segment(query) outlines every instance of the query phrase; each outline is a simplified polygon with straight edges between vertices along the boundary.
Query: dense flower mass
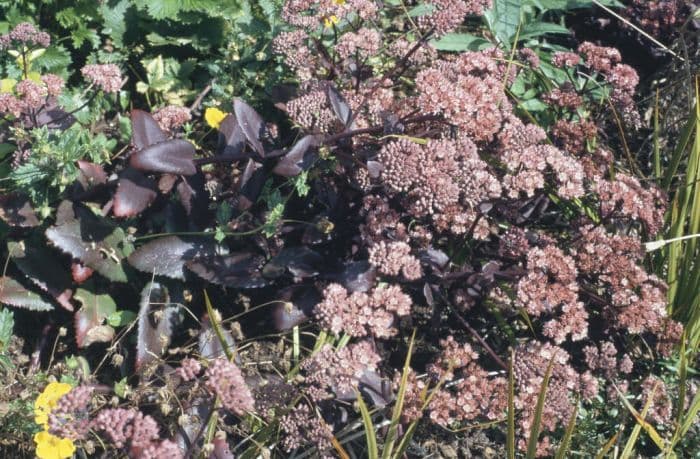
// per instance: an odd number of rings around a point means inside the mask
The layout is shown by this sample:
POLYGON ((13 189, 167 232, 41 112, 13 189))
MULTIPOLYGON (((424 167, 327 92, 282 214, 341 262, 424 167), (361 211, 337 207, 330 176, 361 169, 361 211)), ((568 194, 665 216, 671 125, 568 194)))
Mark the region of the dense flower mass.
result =
POLYGON ((121 71, 117 65, 113 64, 90 64, 83 67, 81 71, 86 80, 100 89, 107 93, 117 93, 123 84, 123 80, 121 71))
POLYGON ((0 36, 0 49, 7 48, 17 45, 17 44, 25 46, 38 46, 44 48, 48 47, 51 40, 49 34, 39 30, 33 25, 29 23, 23 22, 14 27, 9 33, 0 36))
POLYGON ((223 406, 228 410, 240 416, 244 415, 245 413, 254 411, 254 400, 240 370, 234 363, 230 362, 224 358, 218 358, 213 361, 207 369, 205 373, 207 390, 220 398, 223 406))

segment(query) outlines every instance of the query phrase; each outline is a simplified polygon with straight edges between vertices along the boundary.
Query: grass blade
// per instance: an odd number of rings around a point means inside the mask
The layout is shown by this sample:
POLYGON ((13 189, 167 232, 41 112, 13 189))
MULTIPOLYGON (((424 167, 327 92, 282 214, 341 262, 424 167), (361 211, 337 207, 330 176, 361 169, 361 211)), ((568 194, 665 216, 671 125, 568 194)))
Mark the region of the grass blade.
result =
POLYGON ((564 459, 568 451, 570 442, 576 423, 577 416, 579 404, 579 400, 577 399, 572 413, 567 424, 564 436, 556 454, 555 459, 564 459))
POLYGON ((358 403, 364 426, 367 448, 368 459, 378 459, 378 448, 375 428, 368 408, 363 398, 361 393, 357 390, 357 397, 358 403))
POLYGON ((636 411, 618 388, 614 386, 620 397, 620 399, 633 416, 637 422, 621 454, 620 459, 628 459, 632 454, 642 428, 645 423, 644 419, 651 404, 658 385, 658 383, 653 387, 651 392, 644 405, 641 415, 636 412, 636 411))
POLYGON ((529 459, 534 459, 536 455, 541 423, 544 406, 546 398, 546 394, 548 387, 554 362, 556 357, 556 351, 550 361, 546 370, 541 386, 535 410, 533 421, 528 440, 526 458, 529 459))
POLYGON ((229 361, 233 361, 234 356, 230 349, 221 329, 219 322, 218 323, 219 314, 214 310, 207 292, 208 291, 204 290, 205 302, 206 307, 210 322, 212 326, 226 356, 229 361))
POLYGON ((405 394, 407 385, 408 377, 410 370, 410 362, 412 355, 416 331, 415 328, 411 337, 407 354, 402 372, 401 382, 388 431, 383 451, 382 458, 387 459, 391 457, 398 432, 399 424, 405 398, 405 394))
POLYGON ((616 443, 618 438, 623 431, 622 429, 616 433, 607 441, 596 455, 595 459, 602 459, 606 457, 608 453, 616 443))
POLYGON ((515 386, 513 364, 514 366, 514 351, 511 349, 511 353, 509 365, 508 390, 508 401, 507 424, 507 439, 506 448, 508 459, 515 459, 515 415, 514 396, 515 386))

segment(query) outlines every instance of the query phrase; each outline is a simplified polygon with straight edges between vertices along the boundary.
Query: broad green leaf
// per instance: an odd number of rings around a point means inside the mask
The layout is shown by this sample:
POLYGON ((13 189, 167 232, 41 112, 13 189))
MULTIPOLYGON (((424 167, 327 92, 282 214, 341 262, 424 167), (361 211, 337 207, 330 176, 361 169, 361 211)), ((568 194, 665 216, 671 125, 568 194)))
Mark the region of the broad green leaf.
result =
POLYGON ((76 341, 79 347, 86 347, 95 342, 108 342, 114 337, 114 330, 109 326, 103 325, 106 318, 116 312, 116 304, 110 295, 106 294, 96 294, 90 291, 83 289, 78 289, 73 297, 83 305, 75 314, 76 341))
POLYGON ((521 40, 523 39, 536 37, 547 34, 562 34, 567 35, 571 33, 566 27, 557 24, 544 22, 536 22, 527 24, 522 27, 519 37, 521 40))
POLYGON ((494 0, 492 6, 489 10, 485 11, 484 16, 491 31, 502 45, 509 47, 512 39, 515 35, 521 22, 522 4, 522 0, 494 0))
POLYGON ((491 43, 487 40, 481 37, 463 33, 449 33, 438 39, 431 42, 431 43, 437 50, 444 51, 477 51, 491 46, 491 43))
POLYGON ((115 4, 108 5, 107 2, 103 3, 100 7, 100 12, 102 15, 104 21, 104 25, 102 32, 109 36, 114 44, 118 47, 123 46, 124 33, 126 32, 126 26, 125 15, 129 5, 129 0, 121 0, 115 4))

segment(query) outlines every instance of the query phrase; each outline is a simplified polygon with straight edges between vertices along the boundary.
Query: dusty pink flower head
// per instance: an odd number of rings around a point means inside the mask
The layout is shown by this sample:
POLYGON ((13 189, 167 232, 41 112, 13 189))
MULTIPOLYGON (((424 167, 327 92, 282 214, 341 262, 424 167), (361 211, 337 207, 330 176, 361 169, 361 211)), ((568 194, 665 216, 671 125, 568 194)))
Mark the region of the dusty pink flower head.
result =
POLYGON ((15 91, 24 104, 25 108, 32 110, 38 110, 46 103, 46 99, 48 92, 46 87, 30 79, 26 79, 19 82, 15 87, 15 91))
POLYGON ((40 31, 32 24, 24 22, 17 25, 8 33, 0 36, 0 49, 10 47, 13 41, 25 46, 38 46, 45 48, 49 46, 50 42, 50 37, 48 33, 40 31))
POLYGON ((579 55, 575 53, 571 52, 555 52, 552 56, 552 65, 559 68, 568 67, 574 67, 580 63, 581 59, 579 55))
POLYGON ((100 89, 107 93, 117 93, 123 84, 123 81, 121 71, 117 65, 113 64, 90 64, 85 66, 81 70, 81 72, 86 79, 100 89))
POLYGON ((177 375, 181 377, 185 381, 189 381, 195 378, 201 370, 201 365, 198 360, 190 358, 183 359, 179 368, 175 370, 177 375))
POLYGON ((46 74, 41 76, 42 81, 46 87, 49 96, 55 97, 59 96, 62 92, 65 85, 65 81, 57 75, 53 74, 46 74))
POLYGON ((131 438, 133 433, 132 421, 136 418, 138 411, 134 409, 129 409, 116 408, 112 409, 102 409, 92 421, 92 428, 97 431, 102 431, 110 442, 114 444, 115 447, 120 448, 125 447, 127 443, 131 438))
POLYGON ((357 57, 360 61, 366 59, 378 53, 382 45, 382 36, 377 30, 364 27, 355 32, 348 32, 341 36, 336 45, 335 49, 339 56, 344 59, 353 58, 357 57))
POLYGON ((621 61, 621 56, 619 51, 615 48, 599 46, 587 41, 578 46, 578 52, 585 56, 585 62, 587 66, 601 73, 605 73, 611 70, 613 66, 621 61))
POLYGON ((492 2, 491 0, 429 0, 424 3, 433 8, 432 13, 419 17, 419 25, 426 29, 434 28, 435 35, 442 35, 452 31, 462 24, 466 16, 470 14, 477 15, 483 14, 483 10, 490 7, 492 2))
POLYGON ((191 115, 190 110, 186 107, 170 105, 156 111, 153 116, 163 130, 170 131, 176 130, 186 123, 191 120, 191 115))
POLYGON ((282 446, 285 451, 291 452, 296 449, 309 444, 316 446, 319 453, 323 454, 332 449, 332 445, 331 441, 333 437, 332 429, 325 421, 314 413, 312 411, 306 403, 301 403, 287 414, 281 418, 279 423, 283 433, 282 446))
POLYGON ((370 255, 369 260, 372 265, 377 267, 382 274, 393 276, 401 275, 408 280, 417 280, 423 275, 419 260, 411 255, 411 247, 405 242, 398 241, 387 243, 382 241, 369 249, 370 255))
POLYGON ((60 398, 57 404, 51 411, 49 415, 49 431, 54 435, 64 438, 69 438, 73 440, 84 439, 89 430, 90 425, 88 408, 94 388, 91 386, 82 385, 75 388, 60 398))
POLYGON ((205 386, 210 393, 217 396, 221 399, 223 407, 241 417, 245 413, 255 411, 254 400, 252 395, 238 366, 224 358, 216 358, 205 372, 206 379, 205 386))
POLYGON ((13 95, 9 93, 0 93, 0 113, 8 113, 15 117, 19 117, 24 110, 25 106, 23 102, 13 95))

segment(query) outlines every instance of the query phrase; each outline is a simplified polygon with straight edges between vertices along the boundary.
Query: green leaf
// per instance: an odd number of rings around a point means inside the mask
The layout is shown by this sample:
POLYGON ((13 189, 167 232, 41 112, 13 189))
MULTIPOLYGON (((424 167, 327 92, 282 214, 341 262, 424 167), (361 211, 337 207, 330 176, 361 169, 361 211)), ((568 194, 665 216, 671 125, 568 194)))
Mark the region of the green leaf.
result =
POLYGON ((177 19, 180 12, 199 11, 217 11, 223 9, 229 9, 238 4, 235 0, 137 0, 135 2, 138 7, 143 9, 145 7, 152 18, 159 20, 168 19, 177 19))
POLYGON ((357 395, 358 403, 364 426, 365 434, 367 445, 367 455, 368 459, 375 459, 379 458, 376 434, 374 424, 373 422, 367 406, 360 392, 358 390, 357 395))
POLYGON ((508 46, 515 35, 521 22, 522 0, 494 0, 492 8, 486 11, 484 15, 490 30, 502 45, 508 46))
POLYGON ((126 310, 121 310, 110 314, 106 320, 109 325, 113 327, 120 327, 128 325, 136 319, 137 314, 132 311, 126 310))
POLYGON ((476 51, 491 46, 491 43, 487 40, 481 37, 463 33, 448 33, 439 39, 431 41, 431 43, 437 50, 444 51, 476 51))
POLYGON ((116 47, 122 47, 124 35, 126 31, 126 26, 125 15, 129 5, 129 0, 120 0, 118 3, 110 5, 106 2, 101 5, 99 9, 100 13, 103 17, 104 25, 102 32, 109 36, 116 47))
POLYGON ((536 406, 527 444, 527 450, 526 455, 527 459, 534 459, 536 456, 538 441, 545 401, 552 370, 556 357, 556 353, 554 353, 547 367, 539 392, 536 406))
POLYGON ((84 289, 78 289, 73 297, 82 304, 82 308, 75 313, 76 341, 79 347, 86 347, 95 342, 108 342, 113 338, 114 330, 109 326, 103 325, 105 319, 116 312, 116 304, 110 295, 106 294, 96 294, 84 289))
POLYGON ((12 336, 14 324, 14 317, 13 312, 8 309, 0 309, 0 352, 3 352, 5 348, 9 342, 12 336))
POLYGON ((519 39, 523 39, 536 37, 547 34, 562 34, 567 35, 571 33, 566 27, 557 24, 544 22, 533 22, 535 23, 526 24, 521 30, 519 39))

